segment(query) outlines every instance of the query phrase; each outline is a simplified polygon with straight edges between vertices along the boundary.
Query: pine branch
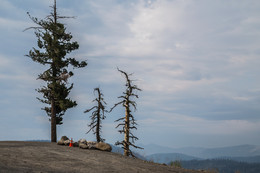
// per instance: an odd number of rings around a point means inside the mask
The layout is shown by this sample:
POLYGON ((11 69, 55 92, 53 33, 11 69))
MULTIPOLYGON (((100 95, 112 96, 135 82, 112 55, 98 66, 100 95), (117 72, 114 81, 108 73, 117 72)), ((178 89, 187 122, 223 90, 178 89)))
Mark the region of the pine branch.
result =
POLYGON ((120 101, 122 102, 117 103, 110 109, 109 113, 111 113, 114 108, 119 105, 123 103, 124 103, 124 101, 120 101))
POLYGON ((133 146, 134 148, 143 149, 144 149, 144 148, 137 146, 130 142, 129 141, 129 145, 133 146))
POLYGON ((93 106, 93 107, 84 111, 84 113, 87 113, 96 108, 98 106, 93 106))
POLYGON ((117 125, 116 128, 118 128, 120 126, 124 126, 125 124, 126 123, 121 123, 117 125))
POLYGON ((124 117, 120 118, 119 119, 114 121, 115 122, 121 121, 122 120, 126 118, 124 117))

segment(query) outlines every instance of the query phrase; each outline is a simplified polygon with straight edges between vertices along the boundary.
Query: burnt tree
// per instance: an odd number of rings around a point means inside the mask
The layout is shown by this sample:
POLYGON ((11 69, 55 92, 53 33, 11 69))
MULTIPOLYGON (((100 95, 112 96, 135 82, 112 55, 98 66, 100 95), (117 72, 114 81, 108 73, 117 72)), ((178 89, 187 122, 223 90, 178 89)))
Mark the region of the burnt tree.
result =
POLYGON ((104 100, 103 96, 104 96, 100 90, 100 88, 95 88, 94 90, 94 94, 96 91, 98 95, 96 99, 93 100, 93 102, 96 102, 96 105, 91 108, 83 112, 86 113, 87 113, 93 110, 91 117, 90 115, 91 121, 91 122, 88 126, 90 127, 89 131, 86 133, 88 133, 92 130, 94 134, 96 137, 97 142, 103 142, 106 140, 102 138, 101 137, 101 130, 102 124, 101 126, 102 120, 103 120, 107 117, 105 117, 105 112, 108 112, 105 109, 105 105, 107 104, 104 100))
POLYGON ((139 147, 134 144, 137 139, 138 141, 138 139, 132 132, 133 129, 137 130, 136 124, 137 125, 136 121, 132 113, 132 109, 136 110, 136 102, 131 97, 138 98, 138 95, 134 92, 136 91, 140 91, 142 90, 132 83, 133 81, 134 80, 130 80, 129 76, 133 75, 132 74, 128 74, 122 70, 118 69, 119 72, 123 74, 126 80, 125 84, 126 88, 125 92, 123 92, 123 95, 118 97, 121 101, 117 103, 111 108, 110 112, 116 107, 119 105, 123 106, 125 110, 125 116, 116 120, 115 122, 119 122, 119 124, 115 127, 117 128, 122 127, 122 129, 118 130, 119 133, 123 133, 124 135, 124 140, 122 141, 118 141, 114 144, 117 145, 121 145, 124 150, 124 155, 126 156, 130 156, 135 157, 130 149, 130 145, 131 146, 135 148, 143 149, 144 148, 139 147))

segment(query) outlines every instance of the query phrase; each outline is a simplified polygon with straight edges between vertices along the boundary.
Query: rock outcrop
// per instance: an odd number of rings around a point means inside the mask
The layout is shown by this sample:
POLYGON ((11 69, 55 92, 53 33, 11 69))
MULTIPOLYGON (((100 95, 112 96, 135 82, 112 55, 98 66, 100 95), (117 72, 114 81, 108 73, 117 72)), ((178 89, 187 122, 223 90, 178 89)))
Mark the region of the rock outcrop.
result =
POLYGON ((61 139, 56 143, 59 145, 69 145, 68 140, 69 142, 69 138, 66 136, 62 136, 61 139))
POLYGON ((88 149, 87 143, 86 139, 81 139, 79 141, 78 140, 79 148, 86 149, 88 149))
POLYGON ((97 142, 92 141, 88 141, 87 143, 88 149, 96 149, 96 146, 97 142))
POLYGON ((150 173, 148 172, 158 173, 213 173, 213 171, 204 171, 188 170, 181 168, 176 168, 173 166, 167 166, 129 157, 125 157, 115 153, 98 151, 94 150, 85 150, 74 147, 75 148, 70 148, 66 146, 57 145, 50 142, 40 142, 6 141, 0 141, 0 155, 3 157, 0 157, 0 172, 12 173, 19 172, 23 173, 28 172, 50 172, 54 173, 69 172, 77 173, 100 172, 111 172, 118 173, 122 172, 127 173, 150 173))
POLYGON ((69 138, 68 140, 66 140, 64 141, 64 145, 69 146, 70 142, 69 138))
MULTIPOLYGON (((111 152, 112 151, 112 147, 108 144, 103 142, 96 143, 98 142, 92 141, 88 141, 85 139, 81 139, 77 142, 73 142, 73 147, 78 147, 84 149, 96 149, 98 150, 111 152)), ((62 136, 60 140, 56 143, 59 145, 62 145, 69 146, 70 142, 71 142, 67 136, 62 136)))
POLYGON ((79 143, 79 148, 85 149, 89 149, 88 148, 87 144, 81 143, 79 143))
POLYGON ((111 152, 112 151, 112 147, 108 144, 103 142, 100 142, 96 144, 96 147, 98 150, 111 152))
POLYGON ((80 143, 87 144, 87 143, 86 139, 81 139, 77 142, 80 144, 80 143))

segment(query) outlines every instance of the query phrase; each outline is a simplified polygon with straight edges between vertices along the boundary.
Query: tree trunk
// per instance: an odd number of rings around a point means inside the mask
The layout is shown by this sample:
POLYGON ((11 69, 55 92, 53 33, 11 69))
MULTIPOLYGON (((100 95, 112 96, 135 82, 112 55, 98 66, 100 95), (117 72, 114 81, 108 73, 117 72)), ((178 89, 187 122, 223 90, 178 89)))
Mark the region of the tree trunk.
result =
POLYGON ((101 108, 101 94, 99 89, 97 89, 98 95, 98 108, 97 113, 98 111, 97 115, 97 119, 96 130, 96 138, 97 142, 100 142, 101 141, 100 134, 100 122, 101 114, 100 116, 101 108))
POLYGON ((96 138, 97 142, 100 142, 101 138, 100 140, 100 132, 99 134, 100 128, 100 110, 98 110, 97 120, 96 129, 96 138))
POLYGON ((56 25, 57 21, 57 11, 56 4, 56 0, 54 0, 54 22, 56 25))
POLYGON ((125 115, 126 113, 125 120, 125 130, 124 145, 124 154, 125 156, 129 156, 129 103, 127 102, 124 104, 126 105, 125 110, 125 115))
MULTIPOLYGON (((54 96, 52 96, 51 105, 51 142, 57 142, 57 138, 56 123, 56 111, 55 100, 54 96)), ((53 86, 53 90, 55 89, 55 85, 54 85, 56 82, 56 68, 54 64, 55 64, 54 56, 53 58, 52 56, 53 60, 52 68, 53 72, 53 80, 52 84, 53 86)), ((57 19, 56 4, 56 0, 54 0, 54 22, 56 26, 57 23, 57 19)), ((56 40, 56 35, 54 32, 54 40, 56 40)))
POLYGON ((57 138, 56 123, 56 113, 55 100, 56 99, 52 98, 51 103, 51 142, 57 142, 57 138))

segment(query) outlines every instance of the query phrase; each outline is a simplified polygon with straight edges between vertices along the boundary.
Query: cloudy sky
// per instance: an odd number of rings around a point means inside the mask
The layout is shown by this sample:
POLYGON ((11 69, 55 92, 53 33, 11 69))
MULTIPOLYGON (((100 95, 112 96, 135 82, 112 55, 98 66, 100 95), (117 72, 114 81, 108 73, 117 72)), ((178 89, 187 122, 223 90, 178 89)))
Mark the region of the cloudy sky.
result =
MULTIPOLYGON (((88 60, 87 68, 74 70, 75 74, 68 82, 75 84, 70 97, 77 101, 78 107, 68 110, 64 117, 64 124, 58 128, 58 139, 63 135, 76 139, 85 138, 89 140, 94 140, 94 135, 84 133, 88 131, 89 115, 82 112, 93 105, 92 100, 94 99, 93 88, 100 87, 104 94, 108 109, 118 101, 117 97, 124 91, 124 78, 116 69, 117 67, 129 73, 133 73, 132 78, 143 91, 138 93, 140 97, 137 101, 138 109, 134 114, 139 125, 135 133, 140 139, 137 143, 148 144, 152 143, 172 147, 198 146, 203 147, 216 147, 245 144, 251 144, 260 145, 260 67, 260 1, 256 0, 109 0, 57 0, 58 14, 77 17, 73 19, 62 20, 74 37, 73 39, 80 44, 80 48, 71 55, 80 60, 88 60)), ((0 0, 0 92, 0 140, 17 140, 50 139, 50 124, 46 115, 41 109, 44 105, 38 102, 37 97, 42 97, 34 90, 45 84, 36 79, 39 73, 48 68, 40 65, 25 56, 36 43, 36 39, 33 30, 23 32, 24 29, 34 25, 26 13, 30 12, 32 16, 43 18, 49 14, 53 0, 0 0)), ((107 114, 107 118, 103 123, 103 136, 108 142, 113 143, 123 138, 116 130, 114 121, 125 113, 123 108, 118 107, 114 112, 107 114)))

